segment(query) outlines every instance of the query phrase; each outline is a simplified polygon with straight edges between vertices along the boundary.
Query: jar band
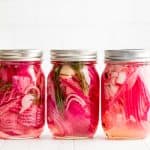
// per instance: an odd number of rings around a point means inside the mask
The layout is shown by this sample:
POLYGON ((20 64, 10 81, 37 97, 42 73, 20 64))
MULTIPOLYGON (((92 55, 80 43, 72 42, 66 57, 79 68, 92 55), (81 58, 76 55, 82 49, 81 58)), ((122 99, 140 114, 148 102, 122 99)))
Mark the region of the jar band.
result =
POLYGON ((68 62, 83 61, 95 61, 96 63, 97 57, 97 52, 93 50, 51 50, 51 61, 61 61, 65 62, 70 61, 68 62))
POLYGON ((122 49, 118 50, 105 50, 105 62, 110 62, 108 61, 117 62, 146 62, 150 61, 150 50, 144 49, 122 49))
POLYGON ((7 50, 0 50, 0 60, 5 60, 10 61, 8 60, 13 61, 38 61, 42 59, 42 52, 41 50, 31 49, 11 49, 7 50))

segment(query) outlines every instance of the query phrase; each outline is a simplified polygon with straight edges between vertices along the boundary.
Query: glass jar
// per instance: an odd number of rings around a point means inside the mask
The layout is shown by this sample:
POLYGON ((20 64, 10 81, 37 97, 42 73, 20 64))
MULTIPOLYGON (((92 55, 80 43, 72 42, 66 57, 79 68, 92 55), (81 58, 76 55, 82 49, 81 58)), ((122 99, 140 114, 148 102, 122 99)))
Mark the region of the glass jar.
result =
POLYGON ((32 138, 36 138, 40 136, 44 123, 44 99, 45 97, 44 76, 40 67, 41 63, 41 59, 42 53, 38 50, 0 50, 0 138, 5 139, 11 139, 32 138))
POLYGON ((150 51, 142 49, 129 49, 125 50, 105 50, 105 60, 106 66, 104 71, 102 75, 102 98, 101 96, 102 102, 102 125, 106 135, 110 139, 132 139, 143 138, 149 135, 150 131, 150 51))
POLYGON ((96 60, 96 51, 68 50, 51 50, 51 59, 53 66, 51 71, 48 77, 48 81, 47 110, 48 126, 52 132, 54 137, 57 138, 68 139, 89 138, 93 137, 96 130, 98 124, 99 112, 99 77, 97 72, 95 68, 96 60))

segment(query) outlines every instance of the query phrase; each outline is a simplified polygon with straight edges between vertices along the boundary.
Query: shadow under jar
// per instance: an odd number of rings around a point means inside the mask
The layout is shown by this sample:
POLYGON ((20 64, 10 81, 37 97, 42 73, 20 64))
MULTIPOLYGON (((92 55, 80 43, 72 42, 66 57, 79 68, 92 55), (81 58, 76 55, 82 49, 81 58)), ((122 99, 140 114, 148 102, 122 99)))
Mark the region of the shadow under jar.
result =
POLYGON ((142 49, 129 49, 125 50, 105 50, 105 60, 106 66, 104 71, 102 75, 102 83, 101 81, 102 86, 101 90, 102 96, 101 95, 102 103, 102 125, 106 135, 110 139, 134 139, 143 138, 149 135, 150 131, 150 51, 142 49))
POLYGON ((55 139, 56 138, 69 139, 73 139, 92 138, 96 130, 98 124, 99 112, 99 77, 97 72, 95 68, 96 58, 96 51, 68 50, 51 50, 51 59, 53 66, 51 71, 48 77, 48 89, 47 108, 48 126, 52 132, 55 139))
POLYGON ((36 138, 40 136, 44 123, 44 100, 45 96, 44 81, 44 76, 40 67, 41 63, 41 59, 42 53, 38 50, 0 50, 0 138, 5 139, 13 139, 32 138, 36 138))

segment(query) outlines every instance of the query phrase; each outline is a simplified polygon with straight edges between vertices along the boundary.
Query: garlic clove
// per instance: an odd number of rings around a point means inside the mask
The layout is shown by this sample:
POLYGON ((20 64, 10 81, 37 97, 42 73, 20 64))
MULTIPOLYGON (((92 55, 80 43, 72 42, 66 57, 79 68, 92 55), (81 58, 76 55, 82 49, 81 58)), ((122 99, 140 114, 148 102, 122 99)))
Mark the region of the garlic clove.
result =
POLYGON ((32 105, 33 101, 35 98, 33 95, 29 94, 27 95, 25 95, 22 99, 22 104, 21 102, 22 105, 22 109, 21 107, 20 113, 22 113, 32 105))
POLYGON ((64 65, 61 69, 60 74, 61 77, 68 77, 69 76, 70 77, 75 75, 75 71, 68 65, 64 65))
POLYGON ((118 79, 117 77, 116 83, 121 84, 123 84, 125 82, 126 78, 126 73, 124 72, 119 72, 118 79))

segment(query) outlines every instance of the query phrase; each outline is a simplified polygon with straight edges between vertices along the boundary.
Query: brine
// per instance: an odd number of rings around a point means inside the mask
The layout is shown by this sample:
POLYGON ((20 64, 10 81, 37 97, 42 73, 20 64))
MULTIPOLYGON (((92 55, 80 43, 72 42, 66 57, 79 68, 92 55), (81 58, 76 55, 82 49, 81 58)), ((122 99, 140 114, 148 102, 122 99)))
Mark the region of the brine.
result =
POLYGON ((6 139, 35 138, 39 137, 42 131, 44 123, 44 105, 45 93, 44 76, 41 69, 39 61, 0 61, 0 138, 6 139))
POLYGON ((149 81, 150 75, 150 63, 128 62, 120 64, 116 63, 107 63, 104 71, 102 77, 102 89, 101 91, 102 95, 101 100, 102 98, 102 125, 106 135, 110 139, 130 139, 143 138, 149 135, 150 131, 150 79, 149 81))
POLYGON ((99 77, 93 62, 53 62, 53 67, 48 77, 48 85, 47 108, 48 126, 52 133, 55 138, 75 139, 82 138, 92 138, 97 128, 99 117, 99 77))

